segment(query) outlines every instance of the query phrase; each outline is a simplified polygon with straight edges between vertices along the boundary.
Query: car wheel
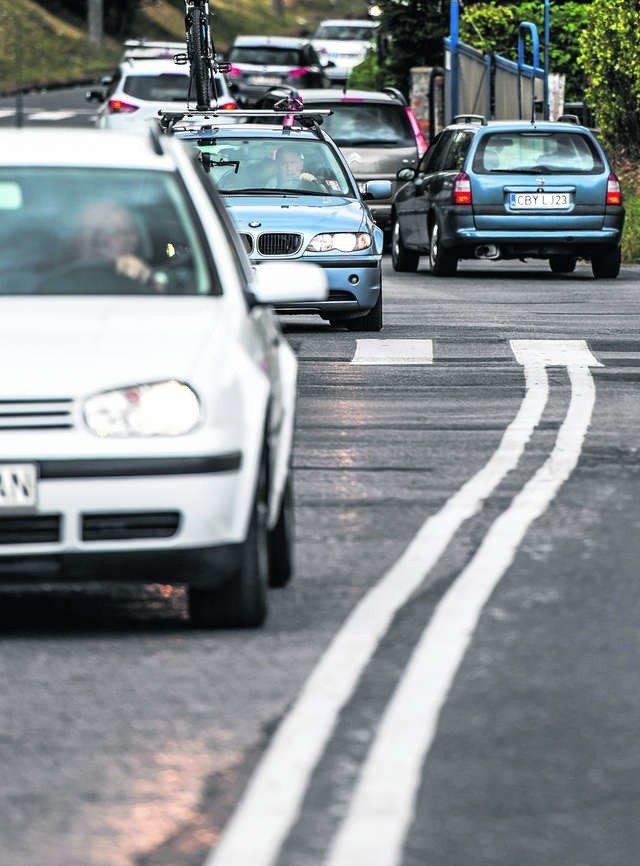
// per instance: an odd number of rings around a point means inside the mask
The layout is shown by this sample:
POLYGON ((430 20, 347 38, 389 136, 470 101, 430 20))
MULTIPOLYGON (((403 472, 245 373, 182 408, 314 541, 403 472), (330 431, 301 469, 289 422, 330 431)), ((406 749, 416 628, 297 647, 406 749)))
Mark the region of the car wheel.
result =
POLYGON ((448 276, 452 275, 456 272, 458 260, 455 254, 445 249, 440 242, 441 232, 439 221, 435 220, 431 230, 430 237, 429 257, 431 273, 435 276, 448 276))
POLYGON ((619 246, 607 249, 600 253, 592 255, 591 261, 593 276, 599 279, 610 279, 615 278, 619 275, 621 260, 621 250, 619 246))
POLYGON ((344 323, 349 331, 380 331, 382 328, 382 289, 380 289, 377 301, 371 310, 365 315, 361 317, 352 319, 347 319, 344 323))
POLYGON ((406 248, 402 241, 399 222, 396 220, 393 225, 391 245, 391 252, 392 264, 395 271, 400 272, 416 272, 418 268, 420 256, 418 252, 406 248))
POLYGON ((269 586, 279 588, 289 583, 293 573, 293 520, 294 516, 293 503, 293 493, 292 478, 290 473, 285 484, 278 518, 273 530, 269 531, 268 538, 269 586))
POLYGON ((550 268, 553 274, 571 273, 575 270, 577 259, 571 255, 553 255, 549 259, 550 268))
POLYGON ((192 624, 197 627, 212 628, 255 628, 263 624, 267 611, 267 595, 269 560, 267 518, 267 492, 265 459, 261 460, 257 489, 250 520, 247 536, 243 544, 240 570, 231 579, 215 589, 189 587, 189 613, 192 624))

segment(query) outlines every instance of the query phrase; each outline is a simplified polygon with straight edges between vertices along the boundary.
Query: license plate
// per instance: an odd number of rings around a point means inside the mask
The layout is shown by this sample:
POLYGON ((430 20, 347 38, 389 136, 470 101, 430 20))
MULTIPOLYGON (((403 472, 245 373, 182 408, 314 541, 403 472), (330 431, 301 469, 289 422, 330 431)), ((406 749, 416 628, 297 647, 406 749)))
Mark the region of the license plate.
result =
POLYGON ((247 83, 251 84, 260 85, 277 85, 281 83, 282 79, 278 77, 274 76, 258 75, 254 75, 247 78, 247 83))
POLYGON ((36 508, 37 503, 37 468, 35 464, 0 464, 0 510, 36 508))
POLYGON ((509 205, 511 209, 525 210, 548 209, 566 209, 571 205, 569 193, 565 192, 513 192, 509 194, 509 205))

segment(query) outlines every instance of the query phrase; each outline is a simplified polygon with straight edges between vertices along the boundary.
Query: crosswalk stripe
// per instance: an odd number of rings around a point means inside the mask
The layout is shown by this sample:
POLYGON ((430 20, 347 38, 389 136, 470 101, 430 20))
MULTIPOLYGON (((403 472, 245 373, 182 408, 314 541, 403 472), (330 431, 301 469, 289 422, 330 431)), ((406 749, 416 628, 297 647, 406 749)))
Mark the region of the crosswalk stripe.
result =
POLYGON ((54 121, 67 119, 77 115, 77 111, 69 110, 41 110, 33 113, 29 112, 27 116, 30 121, 54 121))
POLYGON ((424 365, 433 363, 433 341, 429 339, 357 339, 356 344, 356 350, 351 362, 354 365, 424 365))

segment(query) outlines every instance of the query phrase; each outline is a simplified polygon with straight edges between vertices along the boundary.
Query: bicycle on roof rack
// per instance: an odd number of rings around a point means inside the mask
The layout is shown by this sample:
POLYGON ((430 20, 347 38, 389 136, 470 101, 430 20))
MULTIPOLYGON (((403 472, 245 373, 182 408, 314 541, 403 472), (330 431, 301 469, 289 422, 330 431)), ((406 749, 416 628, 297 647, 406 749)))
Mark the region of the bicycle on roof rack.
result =
POLYGON ((189 64, 190 72, 189 99, 191 95, 191 84, 194 86, 197 110, 201 111, 210 110, 212 93, 217 99, 214 72, 225 73, 230 71, 230 63, 218 62, 209 21, 209 0, 185 0, 185 33, 187 50, 186 54, 174 54, 174 62, 181 65, 189 64))

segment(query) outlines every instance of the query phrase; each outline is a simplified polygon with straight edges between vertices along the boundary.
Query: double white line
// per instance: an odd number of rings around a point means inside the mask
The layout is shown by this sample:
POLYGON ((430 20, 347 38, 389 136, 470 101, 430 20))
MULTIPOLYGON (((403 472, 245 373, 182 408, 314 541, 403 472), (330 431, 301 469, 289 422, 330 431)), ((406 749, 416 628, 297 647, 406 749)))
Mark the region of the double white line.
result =
POLYGON ((489 530, 475 556, 442 598, 421 638, 387 708, 363 768, 346 817, 328 853, 325 866, 393 866, 401 862, 402 848, 411 817, 422 768, 436 729, 439 714, 486 601, 511 562, 527 529, 545 510, 577 463, 595 402, 595 389, 589 366, 600 366, 583 341, 510 341, 517 361, 525 367, 526 393, 515 420, 507 427, 499 446, 486 465, 446 502, 440 511, 427 520, 399 560, 356 606, 308 679, 296 703, 280 725, 222 838, 204 866, 273 866, 298 813, 312 773, 335 726, 338 717, 396 613, 425 579, 463 522, 470 518, 518 462, 548 401, 547 366, 566 366, 571 384, 571 401, 551 454, 489 530))

